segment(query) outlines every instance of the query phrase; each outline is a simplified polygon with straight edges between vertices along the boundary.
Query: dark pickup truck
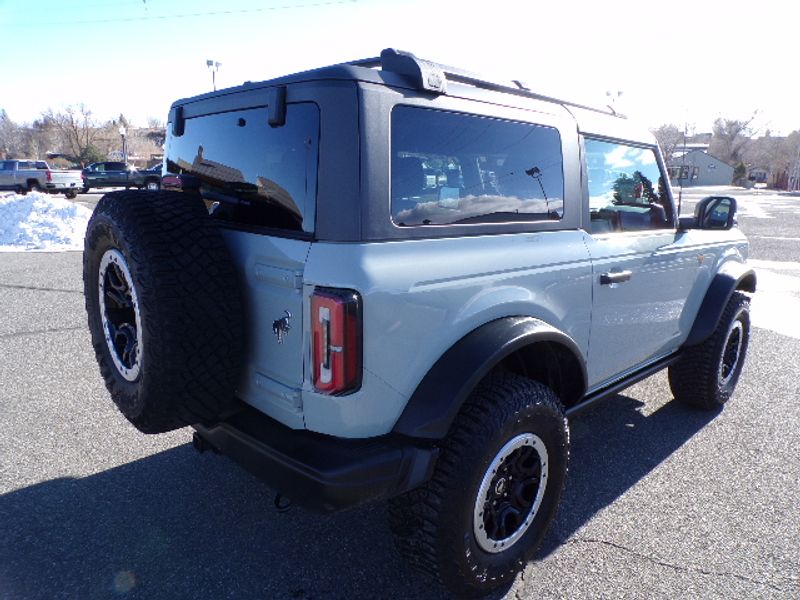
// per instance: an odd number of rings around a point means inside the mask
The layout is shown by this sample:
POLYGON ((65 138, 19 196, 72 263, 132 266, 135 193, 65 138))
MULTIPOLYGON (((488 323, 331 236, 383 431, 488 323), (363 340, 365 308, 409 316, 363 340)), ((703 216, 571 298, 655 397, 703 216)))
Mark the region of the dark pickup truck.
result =
POLYGON ((124 187, 128 189, 132 187, 156 190, 160 189, 160 169, 137 170, 134 166, 121 162, 99 162, 88 165, 82 172, 84 194, 93 188, 124 187))

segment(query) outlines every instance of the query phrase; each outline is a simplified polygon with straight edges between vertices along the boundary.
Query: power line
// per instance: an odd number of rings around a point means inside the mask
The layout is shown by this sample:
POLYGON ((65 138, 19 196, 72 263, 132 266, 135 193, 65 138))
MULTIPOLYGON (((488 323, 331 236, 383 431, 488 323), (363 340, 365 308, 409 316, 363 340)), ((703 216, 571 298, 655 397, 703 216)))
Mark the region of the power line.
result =
POLYGON ((226 16, 284 10, 321 7, 356 3, 359 0, 332 0, 328 1, 299 4, 243 9, 237 9, 165 15, 149 15, 134 17, 126 17, 69 21, 38 22, 10 24, 16 27, 33 26, 40 27, 44 25, 48 26, 57 25, 99 24, 108 23, 135 22, 179 19, 188 18, 195 18, 211 16, 226 16))

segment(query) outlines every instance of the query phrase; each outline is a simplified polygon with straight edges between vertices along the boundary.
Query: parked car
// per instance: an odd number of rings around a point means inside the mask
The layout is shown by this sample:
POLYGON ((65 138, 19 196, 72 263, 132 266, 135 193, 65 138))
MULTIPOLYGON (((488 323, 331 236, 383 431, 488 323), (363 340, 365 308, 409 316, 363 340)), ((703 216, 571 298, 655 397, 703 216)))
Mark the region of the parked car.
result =
POLYGON ((114 192, 101 198, 87 227, 84 254, 84 292, 93 347, 110 396, 133 425, 146 434, 193 426, 195 448, 225 454, 301 505, 324 513, 385 499, 397 547, 413 566, 433 576, 457 597, 474 597, 508 585, 535 555, 560 504, 570 454, 569 417, 665 368, 675 401, 717 412, 731 399, 745 360, 750 332, 749 299, 757 280, 747 261, 749 243, 736 224, 736 199, 711 195, 698 203, 693 217, 679 217, 660 150, 652 134, 610 111, 558 100, 388 49, 378 58, 327 67, 177 101, 170 110, 165 168, 200 183, 182 192, 114 192))
POLYGON ((91 164, 82 170, 83 184, 83 191, 87 192, 93 188, 123 187, 127 189, 134 187, 140 189, 145 188, 153 190, 160 190, 161 182, 160 171, 138 170, 133 166, 123 162, 108 161, 91 164))
POLYGON ((39 191, 49 193, 63 193, 69 199, 75 198, 82 186, 82 180, 79 172, 71 170, 60 170, 50 168, 46 161, 25 159, 21 160, 16 159, 0 161, 0 190, 12 190, 21 194, 25 194, 31 191, 39 191))
POLYGON ((167 172, 162 177, 161 184, 163 189, 175 191, 194 190, 198 190, 200 185, 199 179, 190 175, 179 173, 171 173, 167 172))

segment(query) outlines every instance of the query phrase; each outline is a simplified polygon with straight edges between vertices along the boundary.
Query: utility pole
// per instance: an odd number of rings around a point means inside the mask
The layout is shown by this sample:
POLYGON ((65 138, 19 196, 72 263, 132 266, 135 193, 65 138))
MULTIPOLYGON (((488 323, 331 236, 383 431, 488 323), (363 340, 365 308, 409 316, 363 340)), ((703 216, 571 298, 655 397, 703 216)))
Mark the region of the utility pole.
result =
POLYGON ((126 135, 127 131, 124 125, 120 125, 119 130, 118 130, 121 136, 122 142, 122 152, 123 162, 127 165, 127 150, 126 135))

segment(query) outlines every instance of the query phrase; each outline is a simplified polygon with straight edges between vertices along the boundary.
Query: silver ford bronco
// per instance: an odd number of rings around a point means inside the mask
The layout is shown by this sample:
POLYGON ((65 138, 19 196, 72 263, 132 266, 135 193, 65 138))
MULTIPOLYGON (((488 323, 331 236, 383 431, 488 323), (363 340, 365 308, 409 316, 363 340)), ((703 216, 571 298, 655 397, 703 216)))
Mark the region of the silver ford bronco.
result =
POLYGON ((323 513, 386 499, 399 552, 457 596, 479 596, 510 583, 533 557, 558 507, 569 463, 568 419, 581 410, 666 367, 675 400, 703 409, 718 410, 731 398, 742 369, 749 340, 749 299, 757 280, 747 264, 748 242, 735 225, 736 199, 714 195, 699 201, 692 217, 679 217, 658 146, 650 134, 613 113, 535 94, 519 82, 505 85, 387 48, 378 58, 341 64, 176 101, 170 111, 164 169, 179 179, 181 191, 110 192, 99 202, 87 230, 84 257, 85 298, 92 341, 102 375, 118 409, 143 433, 158 433, 190 425, 196 447, 225 454, 301 505, 323 513))

